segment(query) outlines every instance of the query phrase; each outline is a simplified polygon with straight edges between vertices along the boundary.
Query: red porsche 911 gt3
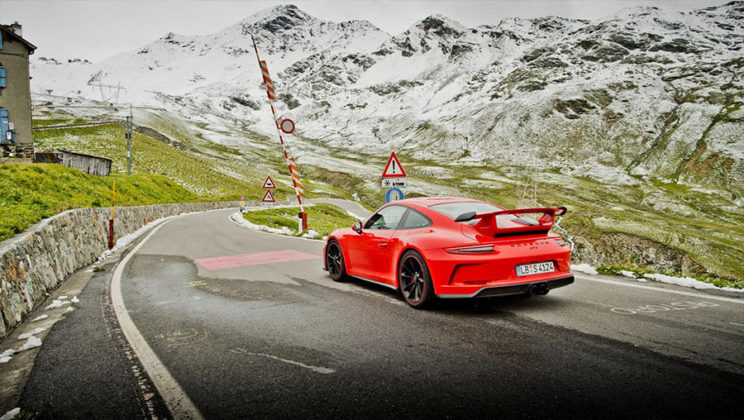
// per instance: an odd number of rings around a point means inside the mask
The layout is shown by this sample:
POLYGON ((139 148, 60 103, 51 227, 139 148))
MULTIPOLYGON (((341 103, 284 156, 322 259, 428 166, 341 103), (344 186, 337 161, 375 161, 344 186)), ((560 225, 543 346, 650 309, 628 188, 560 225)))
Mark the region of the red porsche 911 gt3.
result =
POLYGON ((566 208, 534 208, 509 210, 487 202, 459 198, 423 197, 392 202, 382 207, 363 224, 360 220, 350 228, 337 229, 330 234, 324 249, 324 267, 334 281, 342 281, 351 276, 399 290, 409 305, 416 308, 424 307, 435 296, 442 298, 462 298, 513 295, 545 295, 552 289, 570 284, 575 280, 570 270, 570 248, 558 235, 550 232, 556 216, 566 214, 566 208))

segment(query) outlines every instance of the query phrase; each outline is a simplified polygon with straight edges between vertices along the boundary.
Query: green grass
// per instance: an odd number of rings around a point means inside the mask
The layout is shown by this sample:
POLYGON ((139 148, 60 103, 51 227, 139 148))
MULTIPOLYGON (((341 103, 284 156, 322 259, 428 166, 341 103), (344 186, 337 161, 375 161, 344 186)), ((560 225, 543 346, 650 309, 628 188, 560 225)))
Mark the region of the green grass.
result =
MULTIPOLYGON (((159 174, 167 177, 201 197, 219 200, 234 200, 244 195, 249 199, 261 199, 261 185, 267 173, 260 171, 254 166, 244 163, 237 159, 220 159, 197 154, 176 148, 139 133, 134 133, 132 151, 132 174, 159 174)), ((101 126, 45 130, 36 132, 34 136, 37 150, 42 151, 60 148, 71 151, 95 155, 112 159, 112 172, 125 174, 127 170, 125 128, 119 125, 113 124, 101 126)), ((280 184, 277 191, 279 200, 292 195, 291 189, 280 184)), ((233 153, 230 148, 223 148, 233 153)))
MULTIPOLYGON (((333 230, 343 227, 350 227, 356 220, 343 210, 335 206, 328 204, 317 204, 305 208, 308 218, 308 228, 318 233, 321 237, 329 235, 333 230)), ((292 207, 290 208, 281 208, 271 210, 270 219, 270 224, 268 220, 269 217, 268 210, 261 210, 251 211, 244 213, 243 217, 252 223, 278 229, 285 227, 297 233, 299 207, 292 207)))
POLYGON ((21 232, 31 225, 43 219, 72 208, 84 208, 107 207, 111 205, 112 185, 116 180, 116 206, 123 206, 202 201, 204 199, 178 185, 164 176, 147 174, 141 174, 130 176, 116 175, 108 177, 92 176, 77 170, 54 164, 2 164, 0 168, 0 241, 21 232))

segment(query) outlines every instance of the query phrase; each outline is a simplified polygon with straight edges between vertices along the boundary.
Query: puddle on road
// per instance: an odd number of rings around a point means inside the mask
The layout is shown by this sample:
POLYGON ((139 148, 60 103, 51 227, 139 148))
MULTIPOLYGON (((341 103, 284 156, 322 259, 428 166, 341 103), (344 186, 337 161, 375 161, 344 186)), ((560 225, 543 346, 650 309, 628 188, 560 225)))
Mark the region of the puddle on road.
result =
MULTIPOLYGON (((199 292, 222 298, 244 302, 258 302, 276 304, 283 304, 296 302, 302 300, 301 295, 305 293, 299 283, 288 276, 284 282, 265 281, 255 277, 264 273, 246 272, 242 273, 243 278, 229 278, 207 277, 198 275, 198 266, 192 261, 187 258, 179 256, 155 255, 136 255, 132 260, 128 268, 128 276, 132 278, 135 286, 141 293, 159 297, 158 302, 173 302, 174 297, 186 300, 200 300, 207 297, 199 294, 199 292)), ((282 274, 271 271, 270 276, 275 277, 282 274)))

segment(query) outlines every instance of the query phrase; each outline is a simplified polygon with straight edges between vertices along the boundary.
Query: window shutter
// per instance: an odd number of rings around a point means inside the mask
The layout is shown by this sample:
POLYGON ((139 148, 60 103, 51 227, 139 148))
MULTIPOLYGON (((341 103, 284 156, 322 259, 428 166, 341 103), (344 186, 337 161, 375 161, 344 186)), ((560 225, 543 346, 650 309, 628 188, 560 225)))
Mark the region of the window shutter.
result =
POLYGON ((8 114, 8 110, 0 107, 0 144, 5 144, 9 143, 7 139, 7 135, 9 126, 8 114))
POLYGON ((3 46, 2 31, 0 31, 0 50, 2 50, 3 46))
POLYGON ((6 69, 4 67, 0 67, 0 87, 7 87, 6 73, 6 69))

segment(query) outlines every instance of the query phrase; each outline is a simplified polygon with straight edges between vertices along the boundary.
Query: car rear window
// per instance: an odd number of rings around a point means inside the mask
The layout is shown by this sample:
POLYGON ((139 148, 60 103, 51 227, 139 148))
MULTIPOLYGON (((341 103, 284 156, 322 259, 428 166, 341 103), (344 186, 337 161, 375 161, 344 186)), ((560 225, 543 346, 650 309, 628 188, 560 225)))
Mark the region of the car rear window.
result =
POLYGON ((443 214, 454 220, 454 219, 463 214, 469 212, 474 211, 478 214, 490 213, 503 210, 503 209, 492 204, 481 202, 456 202, 452 203, 438 204, 430 207, 431 209, 443 214))
MULTIPOLYGON (((453 203, 440 204, 431 206, 430 208, 449 217, 454 220, 459 216, 468 212, 474 211, 478 214, 490 213, 500 211, 505 209, 488 203, 480 202, 457 202, 453 203)), ((500 215, 496 217, 498 228, 509 228, 521 225, 533 226, 539 224, 533 220, 515 215, 500 215), (513 224, 518 222, 518 225, 513 224)), ((463 223, 474 225, 478 223, 480 219, 475 219, 463 223)))

